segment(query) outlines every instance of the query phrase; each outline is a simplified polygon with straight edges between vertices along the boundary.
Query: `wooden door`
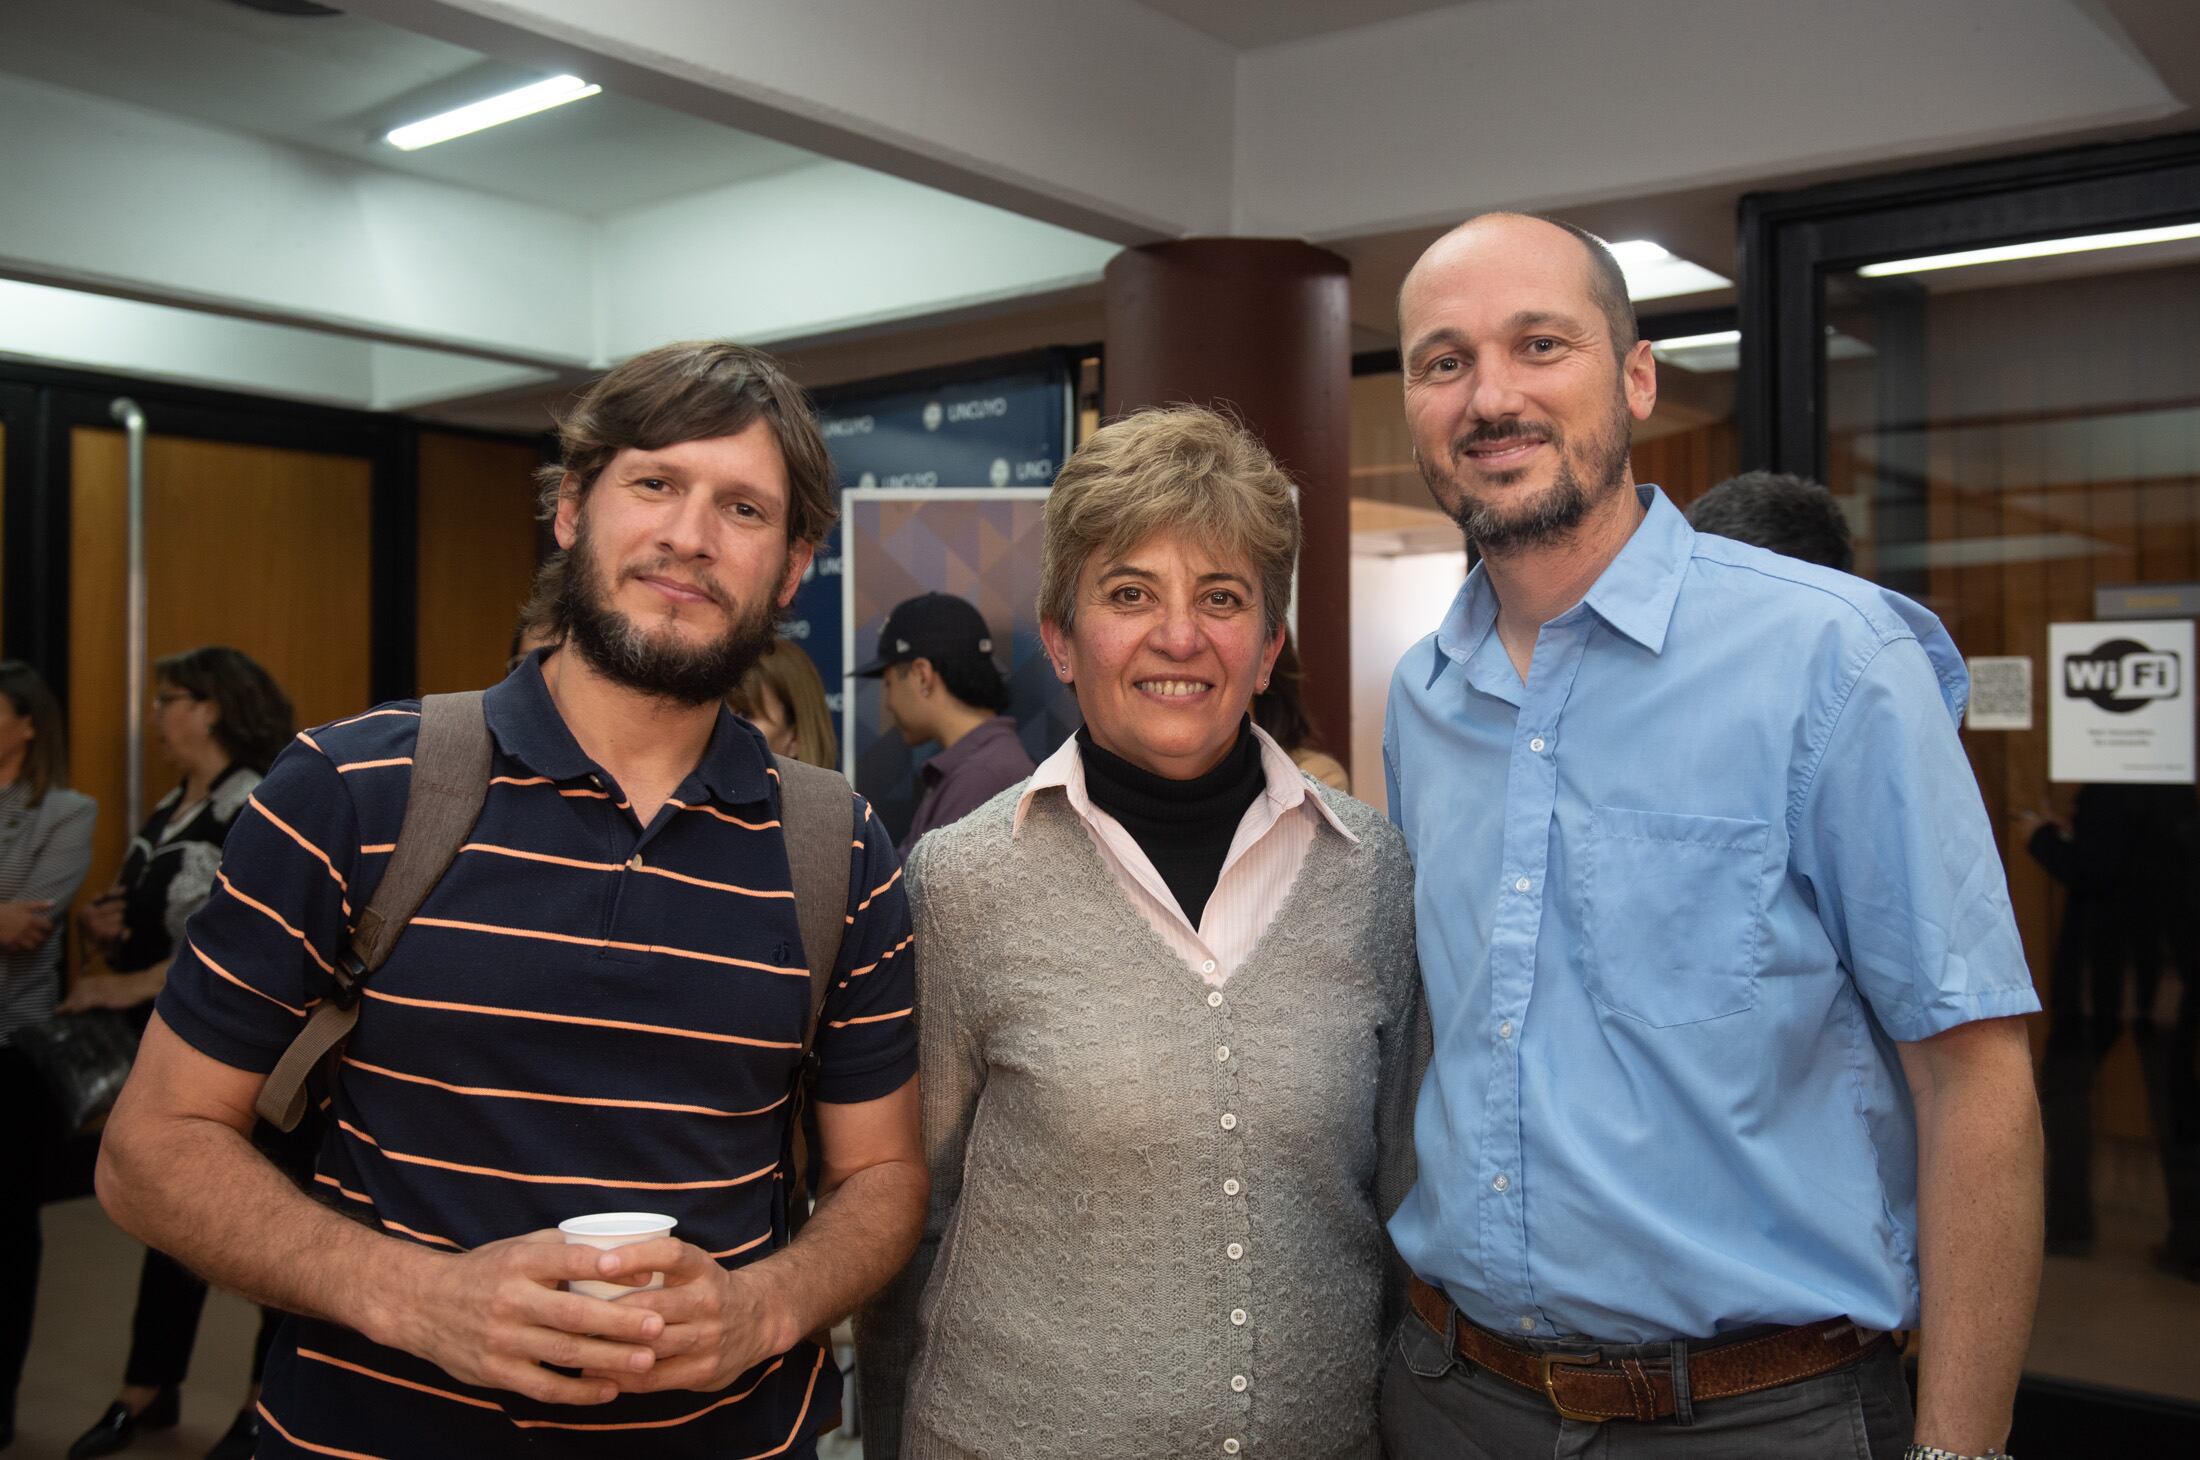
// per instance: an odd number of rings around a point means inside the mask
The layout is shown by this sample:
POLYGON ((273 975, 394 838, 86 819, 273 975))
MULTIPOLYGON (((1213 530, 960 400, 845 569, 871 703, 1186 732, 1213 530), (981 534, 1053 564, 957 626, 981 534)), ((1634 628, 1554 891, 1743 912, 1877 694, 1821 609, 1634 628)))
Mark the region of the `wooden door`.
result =
POLYGON ((514 627, 531 588, 537 557, 536 487, 533 475, 542 458, 529 444, 424 432, 419 442, 418 479, 417 680, 422 694, 485 687, 504 676, 514 627))
MULTIPOLYGON (((363 457, 154 435, 146 448, 146 518, 149 656, 154 659, 205 644, 227 644, 260 661, 288 693, 300 728, 357 712, 369 702, 372 464, 363 457)), ((79 427, 71 435, 69 718, 73 783, 101 803, 92 865, 83 895, 92 897, 112 882, 132 829, 125 825, 124 684, 127 479, 125 437, 117 430, 79 427)), ((178 779, 148 737, 143 781, 147 808, 178 779)))

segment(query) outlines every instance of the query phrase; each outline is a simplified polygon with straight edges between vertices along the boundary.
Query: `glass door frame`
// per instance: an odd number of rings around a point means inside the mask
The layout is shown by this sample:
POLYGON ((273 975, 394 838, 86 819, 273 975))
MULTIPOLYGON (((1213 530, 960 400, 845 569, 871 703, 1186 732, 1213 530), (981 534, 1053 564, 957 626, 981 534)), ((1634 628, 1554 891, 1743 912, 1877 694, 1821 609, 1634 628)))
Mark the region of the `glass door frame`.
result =
POLYGON ((1746 194, 1739 209, 1741 363, 1737 410, 1743 464, 1825 479, 1826 372, 1823 355, 1825 275, 1878 260, 2184 221, 2200 215, 2200 132, 1866 178, 1799 190, 1746 194))

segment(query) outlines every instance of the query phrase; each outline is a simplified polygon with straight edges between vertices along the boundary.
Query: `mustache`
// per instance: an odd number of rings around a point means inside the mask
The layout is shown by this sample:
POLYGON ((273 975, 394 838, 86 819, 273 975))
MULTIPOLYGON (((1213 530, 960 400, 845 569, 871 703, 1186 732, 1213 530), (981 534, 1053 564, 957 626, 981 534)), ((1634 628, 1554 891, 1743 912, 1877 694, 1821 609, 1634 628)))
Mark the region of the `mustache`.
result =
POLYGON ((1476 447, 1501 444, 1516 441, 1552 442, 1556 437, 1556 431, 1546 426, 1532 425, 1516 420, 1507 420, 1486 423, 1454 441, 1453 455, 1462 455, 1476 447))
POLYGON ((620 583, 644 577, 662 578, 705 595, 716 606, 730 611, 733 606, 727 594, 718 584, 677 570, 674 561, 669 557, 661 557, 650 562, 630 567, 621 572, 620 583))

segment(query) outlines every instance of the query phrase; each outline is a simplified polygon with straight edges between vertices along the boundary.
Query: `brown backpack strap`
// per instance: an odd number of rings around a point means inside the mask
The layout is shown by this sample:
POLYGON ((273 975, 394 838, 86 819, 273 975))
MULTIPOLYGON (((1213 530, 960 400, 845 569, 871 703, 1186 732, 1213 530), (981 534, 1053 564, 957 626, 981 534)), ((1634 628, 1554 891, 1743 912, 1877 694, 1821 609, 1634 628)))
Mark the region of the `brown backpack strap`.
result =
POLYGON ((360 988, 386 959, 420 905, 448 869, 471 830, 485 801, 493 746, 479 690, 424 697, 405 812, 389 864, 336 963, 334 990, 318 1004, 268 1077, 255 1103, 259 1117, 285 1131, 294 1130, 306 1107, 309 1075, 343 1042, 357 1022, 360 988))
POLYGON ((805 1054, 814 1044, 817 1021, 832 979, 846 925, 847 889, 851 878, 854 828, 852 787, 840 773, 777 755, 773 758, 780 775, 782 832, 789 860, 801 934, 811 978, 810 1022, 805 1038, 805 1054))
POLYGON ((804 1119, 817 1062, 815 1044, 823 1006, 832 982, 847 923, 848 889, 853 867, 854 822, 852 789, 841 774, 782 756, 773 757, 780 779, 781 822, 805 955, 810 972, 810 1006, 790 1117, 789 1228, 798 1227, 807 1211, 805 1198, 813 1178, 804 1119))

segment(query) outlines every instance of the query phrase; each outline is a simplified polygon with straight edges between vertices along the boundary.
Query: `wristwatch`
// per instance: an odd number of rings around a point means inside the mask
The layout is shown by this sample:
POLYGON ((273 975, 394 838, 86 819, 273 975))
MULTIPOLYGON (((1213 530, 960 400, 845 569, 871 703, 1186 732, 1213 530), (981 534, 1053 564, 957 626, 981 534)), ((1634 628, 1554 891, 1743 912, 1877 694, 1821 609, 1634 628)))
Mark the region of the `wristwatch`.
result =
POLYGON ((1904 1452, 1903 1460, 2014 1460, 2009 1454, 1997 1447, 1989 1450, 1976 1458, 1945 1449, 1912 1443, 1904 1452))

